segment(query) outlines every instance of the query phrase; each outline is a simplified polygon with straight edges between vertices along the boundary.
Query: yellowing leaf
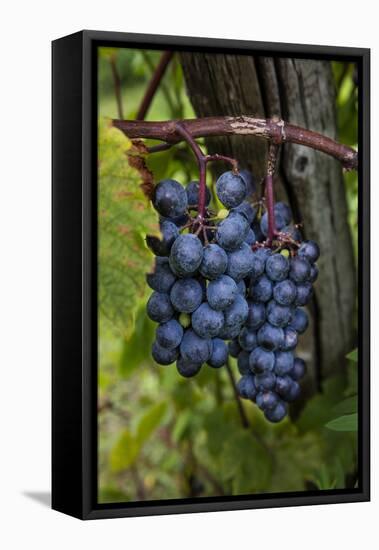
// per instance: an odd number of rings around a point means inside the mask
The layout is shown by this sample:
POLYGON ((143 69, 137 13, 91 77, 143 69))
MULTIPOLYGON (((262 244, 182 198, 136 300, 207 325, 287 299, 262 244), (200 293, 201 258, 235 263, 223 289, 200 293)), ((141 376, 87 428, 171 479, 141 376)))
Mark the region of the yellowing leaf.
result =
POLYGON ((152 269, 153 256, 145 245, 145 238, 147 234, 159 235, 157 216, 140 188, 140 177, 137 171, 129 166, 126 154, 132 144, 120 131, 112 127, 109 122, 103 119, 99 124, 98 211, 99 245, 98 255, 99 271, 99 284, 98 293, 100 314, 111 323, 127 339, 133 331, 136 311, 141 301, 145 301, 148 290, 144 275, 152 269))

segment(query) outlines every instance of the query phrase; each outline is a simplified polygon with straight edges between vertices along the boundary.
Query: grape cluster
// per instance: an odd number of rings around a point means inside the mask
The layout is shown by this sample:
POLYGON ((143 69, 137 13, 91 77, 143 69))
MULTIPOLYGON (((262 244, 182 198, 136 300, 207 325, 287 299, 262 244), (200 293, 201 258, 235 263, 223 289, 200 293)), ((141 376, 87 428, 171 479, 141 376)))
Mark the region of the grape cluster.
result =
MULTIPOLYGON (((216 185, 217 193, 224 206, 229 209, 228 215, 217 224, 208 225, 206 242, 194 233, 180 231, 191 219, 190 212, 198 207, 199 182, 192 182, 185 188, 173 180, 163 180, 155 188, 153 204, 160 216, 161 238, 147 236, 147 244, 156 256, 154 272, 147 275, 147 281, 153 292, 147 303, 147 315, 159 325, 156 330, 156 338, 152 350, 153 359, 159 364, 166 365, 175 362, 179 373, 186 377, 194 376, 205 363, 214 368, 219 368, 226 363, 228 356, 227 341, 239 334, 248 316, 248 305, 245 295, 245 285, 243 280, 250 272, 253 254, 251 243, 256 241, 250 226, 254 216, 254 208, 245 199, 251 183, 247 177, 247 183, 242 176, 227 172, 220 177, 216 185), (244 241, 250 236, 250 244, 244 241)), ((206 206, 210 203, 210 195, 207 189, 206 206)))
POLYGON ((264 413, 267 419, 273 422, 279 422, 287 413, 286 403, 296 400, 300 394, 299 380, 304 376, 306 369, 305 361, 295 355, 298 338, 308 327, 308 315, 303 308, 311 299, 313 292, 312 283, 316 280, 318 272, 315 263, 319 255, 319 248, 314 241, 304 241, 299 246, 296 254, 289 255, 287 248, 277 252, 267 248, 258 248, 254 253, 256 259, 248 284, 248 298, 249 314, 244 327, 237 337, 229 345, 229 354, 237 358, 238 368, 242 376, 238 383, 238 390, 241 397, 252 400, 264 413))
MULTIPOLYGON (((267 419, 274 422, 280 421, 286 414, 286 403, 299 397, 300 387, 298 382, 305 372, 305 362, 294 355, 299 335, 307 329, 308 317, 303 308, 312 296, 312 284, 317 276, 316 260, 319 254, 318 246, 310 240, 300 244, 301 236, 297 228, 291 224, 291 210, 283 202, 275 205, 276 227, 278 231, 279 246, 267 246, 268 218, 261 205, 257 209, 248 200, 256 189, 252 175, 246 171, 235 173, 230 171, 222 174, 215 184, 217 197, 225 208, 214 221, 207 209, 206 213, 207 225, 199 225, 197 209, 199 194, 199 182, 190 182, 185 188, 175 180, 162 180, 155 188, 153 204, 160 217, 161 238, 147 236, 147 244, 155 255, 155 268, 147 277, 147 282, 153 291, 147 303, 147 315, 158 324, 152 355, 157 364, 166 365, 176 362, 177 370, 184 377, 196 376, 204 363, 216 369, 225 365, 229 355, 237 359, 238 368, 242 376, 238 383, 238 391, 241 397, 254 401, 264 412, 267 419)), ((206 205, 208 209, 211 197, 207 188, 206 205)))

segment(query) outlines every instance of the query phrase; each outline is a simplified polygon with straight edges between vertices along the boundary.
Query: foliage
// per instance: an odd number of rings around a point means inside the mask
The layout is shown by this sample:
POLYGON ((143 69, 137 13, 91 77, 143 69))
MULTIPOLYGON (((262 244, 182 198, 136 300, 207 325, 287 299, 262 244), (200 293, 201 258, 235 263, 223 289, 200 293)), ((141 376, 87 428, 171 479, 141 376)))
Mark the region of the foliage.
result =
POLYGON ((146 234, 159 234, 156 218, 140 187, 138 173, 129 167, 126 154, 130 146, 129 140, 105 121, 101 121, 99 128, 99 169, 99 209, 98 213, 99 225, 99 307, 102 321, 110 321, 123 335, 128 336, 132 333, 135 313, 139 302, 146 294, 144 276, 152 262, 150 254, 144 242, 146 234))
MULTIPOLYGON (((308 399, 302 409, 292 409, 289 419, 272 426, 252 403, 243 403, 252 428, 243 428, 226 369, 217 370, 205 367, 195 379, 185 380, 179 377, 174 366, 162 367, 155 365, 149 353, 154 332, 144 308, 148 291, 143 274, 150 269, 153 257, 144 244, 144 235, 158 231, 156 217, 139 188, 139 175, 127 163, 130 142, 102 119, 99 130, 99 294, 100 306, 99 363, 99 498, 101 502, 114 502, 238 494, 341 488, 355 485, 357 465, 356 413, 357 409, 357 355, 353 352, 348 356, 343 374, 326 381, 322 392, 308 399)), ((116 109, 110 60, 115 62, 121 77, 124 112, 127 118, 133 118, 160 51, 102 50, 99 65, 99 115, 116 116, 116 109)), ((194 115, 184 89, 180 65, 176 60, 170 67, 150 109, 148 119, 166 119, 194 115)), ((353 68, 345 72, 341 64, 334 64, 337 87, 337 103, 341 141, 354 145, 356 141, 354 90, 352 86, 353 68)), ((163 176, 188 181, 196 176, 196 167, 187 148, 180 146, 154 156, 148 161, 157 181, 163 176)), ((357 181, 352 172, 345 180, 351 226, 356 241, 356 211, 357 181)), ((234 360, 231 369, 237 373, 234 360)))

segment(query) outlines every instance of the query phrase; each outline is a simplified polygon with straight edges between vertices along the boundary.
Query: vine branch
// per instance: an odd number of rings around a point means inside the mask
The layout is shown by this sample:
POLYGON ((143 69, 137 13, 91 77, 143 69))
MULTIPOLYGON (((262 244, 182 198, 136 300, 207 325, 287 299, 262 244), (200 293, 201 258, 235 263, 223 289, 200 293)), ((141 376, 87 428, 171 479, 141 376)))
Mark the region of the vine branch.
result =
POLYGON ((158 87, 173 56, 174 52, 172 51, 165 51, 162 55, 158 64, 147 87, 145 94, 142 100, 136 116, 136 121, 142 121, 145 117, 150 107, 155 94, 158 87))
POLYGON ((119 118, 123 118, 122 94, 121 91, 121 78, 118 71, 116 62, 116 58, 112 57, 110 60, 110 64, 112 73, 114 88, 117 106, 117 110, 119 118))
POLYGON ((260 119, 245 115, 235 117, 226 116, 192 119, 154 122, 113 119, 113 125, 122 131, 130 138, 143 138, 160 140, 170 145, 178 143, 184 140, 183 133, 179 128, 184 129, 193 138, 235 135, 253 135, 265 139, 278 145, 288 142, 305 146, 322 152, 339 160, 346 170, 358 169, 358 153, 353 149, 319 133, 291 124, 277 118, 260 119))

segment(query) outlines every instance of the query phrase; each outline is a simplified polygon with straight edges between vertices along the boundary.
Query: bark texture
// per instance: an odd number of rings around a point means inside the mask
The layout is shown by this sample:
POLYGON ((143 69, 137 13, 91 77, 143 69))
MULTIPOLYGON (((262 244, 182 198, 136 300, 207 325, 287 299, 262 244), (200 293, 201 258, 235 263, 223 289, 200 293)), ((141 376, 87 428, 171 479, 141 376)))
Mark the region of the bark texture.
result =
MULTIPOLYGON (((279 169, 275 179, 276 197, 288 201, 292 208, 295 222, 302 223, 304 237, 314 239, 320 244, 321 256, 319 263, 320 275, 316 285, 315 297, 310 307, 311 327, 301 339, 301 354, 309 363, 307 386, 309 393, 320 387, 321 380, 344 367, 344 355, 354 346, 354 322, 356 288, 354 258, 350 231, 347 219, 347 207, 341 166, 337 161, 309 148, 286 143, 281 149, 279 169)), ((290 123, 297 124, 336 139, 335 89, 330 63, 326 61, 204 54, 182 53, 181 58, 189 96, 198 116, 234 115, 247 114, 263 118, 277 115, 290 123)), ((205 140, 210 153, 218 153, 235 157, 241 166, 251 169, 259 181, 264 177, 268 144, 264 140, 253 137, 230 136, 205 140)))

